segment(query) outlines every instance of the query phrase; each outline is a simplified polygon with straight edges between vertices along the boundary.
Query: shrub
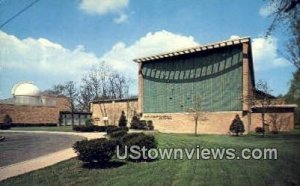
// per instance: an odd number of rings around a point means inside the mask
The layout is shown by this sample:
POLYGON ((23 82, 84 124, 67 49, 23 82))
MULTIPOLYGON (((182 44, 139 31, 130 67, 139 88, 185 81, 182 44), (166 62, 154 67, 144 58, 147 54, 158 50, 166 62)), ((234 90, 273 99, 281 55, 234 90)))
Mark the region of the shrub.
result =
POLYGON ((256 133, 264 133, 265 132, 263 128, 261 127, 256 127, 255 130, 256 133))
POLYGON ((94 131, 101 132, 105 132, 107 128, 106 126, 99 126, 95 125, 93 126, 94 130, 94 131))
POLYGON ((119 121, 119 126, 122 127, 126 127, 127 125, 127 119, 125 115, 125 112, 123 111, 122 110, 121 115, 119 121))
POLYGON ((152 120, 148 120, 147 123, 148 130, 154 130, 154 128, 152 120))
POLYGON ((83 125, 79 125, 77 126, 73 126, 73 130, 75 131, 82 132, 94 132, 94 126, 83 126, 85 125, 81 126, 83 125))
POLYGON ((93 124, 93 120, 91 119, 86 119, 85 124, 87 126, 92 126, 93 124))
POLYGON ((10 129, 12 124, 12 118, 8 115, 7 115, 4 117, 3 124, 0 124, 0 129, 5 130, 10 129))
POLYGON ((240 115, 236 115, 235 119, 232 122, 230 126, 230 131, 236 135, 237 137, 240 133, 241 134, 245 132, 244 125, 242 121, 239 116, 240 115))
POLYGON ((124 130, 120 130, 110 133, 109 137, 110 135, 110 138, 112 138, 120 140, 122 137, 126 135, 128 131, 123 129, 124 130))
POLYGON ((121 147, 121 151, 124 153, 127 148, 128 155, 128 159, 133 160, 143 161, 147 161, 151 160, 147 155, 149 150, 155 148, 157 148, 157 144, 155 139, 154 136, 146 135, 143 133, 128 133, 121 138, 121 143, 122 143, 121 147), (136 153, 133 154, 129 149, 133 146, 137 146, 140 148, 136 150, 142 155, 142 149, 143 147, 146 149, 145 153, 146 157, 140 156, 141 157, 136 157, 136 153), (134 157, 130 157, 130 155, 132 156, 134 157))
POLYGON ((116 145, 116 141, 103 138, 99 138, 101 139, 85 140, 79 141, 74 144, 73 147, 75 151, 78 155, 78 159, 84 162, 93 164, 94 163, 104 164, 110 161, 113 156, 114 156, 115 152, 116 145))
POLYGON ((110 134, 115 132, 118 131, 122 131, 123 130, 128 131, 129 130, 128 127, 120 127, 114 126, 116 127, 111 127, 107 128, 107 134, 110 135, 110 134))
POLYGON ((131 124, 130 128, 133 129, 142 130, 146 130, 148 129, 147 124, 145 120, 140 120, 137 116, 133 116, 132 121, 131 119, 131 124))

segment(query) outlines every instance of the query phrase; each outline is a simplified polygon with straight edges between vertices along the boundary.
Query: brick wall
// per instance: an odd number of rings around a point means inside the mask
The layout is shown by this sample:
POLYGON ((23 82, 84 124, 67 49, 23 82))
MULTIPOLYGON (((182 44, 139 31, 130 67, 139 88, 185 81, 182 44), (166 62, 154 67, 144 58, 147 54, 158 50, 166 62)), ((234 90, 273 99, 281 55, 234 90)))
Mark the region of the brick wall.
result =
MULTIPOLYGON (((154 113, 148 113, 144 114, 142 119, 147 120, 152 120, 154 125, 155 129, 161 132, 172 133, 194 133, 195 129, 195 124, 193 114, 189 113, 158 113, 160 114, 154 113)), ((242 116, 242 112, 236 111, 230 112, 206 112, 202 114, 201 118, 198 122, 198 133, 213 134, 226 134, 229 132, 229 128, 233 119, 234 119, 236 114, 240 114, 239 115, 243 121, 245 126, 245 130, 247 130, 248 121, 247 118, 242 116)))
MULTIPOLYGON (((287 112, 283 113, 266 113, 265 116, 265 121, 269 126, 269 130, 272 131, 289 131, 294 129, 294 124, 295 116, 294 112, 287 112)), ((252 113, 251 116, 251 124, 250 129, 251 131, 255 131, 255 128, 258 127, 262 127, 262 118, 261 113, 252 113)))
POLYGON ((48 123, 54 124, 58 123, 59 116, 59 112, 62 111, 67 111, 69 110, 68 106, 68 102, 66 98, 56 98, 56 106, 36 106, 22 105, 4 104, 0 104, 0 123, 2 123, 4 119, 4 117, 8 114, 12 119, 14 124, 50 124, 48 123))
POLYGON ((129 101, 116 102, 114 101, 102 103, 91 103, 91 107, 92 117, 93 120, 96 125, 104 125, 103 116, 104 118, 104 110, 106 110, 106 113, 109 120, 108 119, 108 124, 111 125, 118 125, 118 121, 120 117, 122 111, 124 111, 128 121, 129 123, 133 115, 138 109, 138 101, 136 100, 131 100, 129 101))

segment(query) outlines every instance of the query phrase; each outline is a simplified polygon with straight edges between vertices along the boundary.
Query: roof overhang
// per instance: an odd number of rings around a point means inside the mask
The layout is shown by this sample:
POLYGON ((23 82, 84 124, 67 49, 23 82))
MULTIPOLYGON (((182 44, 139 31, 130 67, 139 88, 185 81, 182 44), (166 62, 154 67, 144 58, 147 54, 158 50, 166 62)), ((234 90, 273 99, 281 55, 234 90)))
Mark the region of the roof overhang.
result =
POLYGON ((221 42, 212 43, 195 47, 183 49, 171 52, 145 57, 134 59, 133 61, 137 63, 142 63, 157 60, 165 58, 169 58, 179 56, 195 53, 202 52, 213 49, 236 45, 244 43, 250 43, 250 37, 243 37, 241 38, 223 41, 221 42))

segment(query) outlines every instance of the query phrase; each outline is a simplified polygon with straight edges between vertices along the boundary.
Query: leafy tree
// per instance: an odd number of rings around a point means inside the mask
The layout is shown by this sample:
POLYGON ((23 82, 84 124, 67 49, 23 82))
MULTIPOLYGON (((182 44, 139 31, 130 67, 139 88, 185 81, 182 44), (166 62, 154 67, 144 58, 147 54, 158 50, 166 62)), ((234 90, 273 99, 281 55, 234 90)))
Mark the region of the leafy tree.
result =
POLYGON ((127 123, 127 119, 125 115, 125 112, 123 111, 122 110, 121 115, 119 121, 119 126, 122 127, 126 127, 127 123))
POLYGON ((291 81, 290 87, 288 92, 285 96, 285 99, 287 103, 296 104, 299 106, 296 109, 296 120, 299 125, 300 123, 300 90, 300 70, 297 70, 293 75, 293 79, 291 81))

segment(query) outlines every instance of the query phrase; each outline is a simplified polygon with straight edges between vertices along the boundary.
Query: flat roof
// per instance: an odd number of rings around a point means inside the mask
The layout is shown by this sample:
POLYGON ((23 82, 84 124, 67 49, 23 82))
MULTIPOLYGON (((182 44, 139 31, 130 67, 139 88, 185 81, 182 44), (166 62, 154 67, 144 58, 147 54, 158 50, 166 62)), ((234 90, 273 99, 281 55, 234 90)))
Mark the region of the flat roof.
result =
POLYGON ((137 101, 138 99, 138 97, 131 97, 133 98, 129 98, 115 99, 111 99, 97 100, 92 101, 89 103, 109 103, 114 101, 115 102, 120 102, 133 101, 137 101))
POLYGON ((243 43, 247 43, 250 42, 250 37, 242 37, 240 38, 222 41, 220 42, 211 43, 206 45, 202 45, 195 47, 183 49, 171 52, 165 53, 160 54, 146 57, 138 58, 133 60, 134 62, 141 63, 159 59, 172 57, 184 55, 198 52, 205 51, 213 49, 225 47, 239 44, 243 43))
MULTIPOLYGON (((297 104, 285 104, 283 105, 269 105, 265 107, 267 108, 294 108, 298 107, 297 104)), ((253 106, 250 108, 262 108, 262 106, 260 105, 255 105, 257 106, 253 106)))

